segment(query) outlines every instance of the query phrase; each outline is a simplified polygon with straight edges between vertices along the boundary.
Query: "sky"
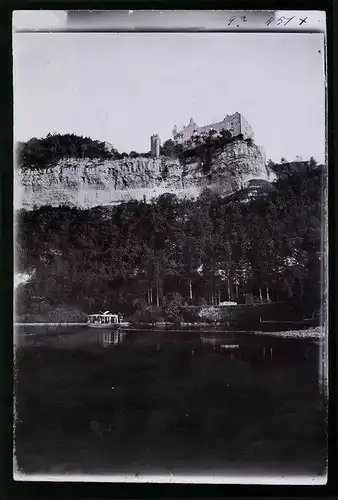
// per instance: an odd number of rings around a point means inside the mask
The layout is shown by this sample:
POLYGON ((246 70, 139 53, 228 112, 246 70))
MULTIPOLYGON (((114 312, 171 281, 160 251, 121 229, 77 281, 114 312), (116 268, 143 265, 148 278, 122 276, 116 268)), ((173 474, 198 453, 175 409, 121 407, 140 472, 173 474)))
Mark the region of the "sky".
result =
POLYGON ((239 111, 254 129, 256 144, 264 146, 268 158, 278 161, 283 157, 292 162, 297 156, 305 160, 312 156, 319 162, 325 162, 325 109, 324 38, 323 34, 247 33, 15 33, 13 38, 14 108, 14 135, 16 141, 26 141, 33 137, 43 137, 50 133, 72 133, 111 143, 121 152, 134 150, 141 153, 150 150, 150 134, 159 133, 162 142, 171 137, 174 125, 184 126, 192 116, 199 126, 220 121, 227 115, 239 111))

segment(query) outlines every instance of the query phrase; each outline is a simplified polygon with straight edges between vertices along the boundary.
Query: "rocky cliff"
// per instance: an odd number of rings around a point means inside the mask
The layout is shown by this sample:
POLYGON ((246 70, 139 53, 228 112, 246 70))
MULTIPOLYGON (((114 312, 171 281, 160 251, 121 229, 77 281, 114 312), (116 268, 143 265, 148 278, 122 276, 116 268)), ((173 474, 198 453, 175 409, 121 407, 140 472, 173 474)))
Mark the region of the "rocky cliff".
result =
POLYGON ((247 186, 252 179, 270 180, 271 174, 266 167, 264 153, 257 145, 242 141, 236 141, 219 150, 212 158, 207 175, 198 158, 189 160, 183 166, 178 159, 163 157, 154 159, 142 157, 117 160, 106 160, 83 158, 62 158, 52 165, 42 169, 18 169, 15 174, 15 189, 14 204, 16 209, 23 208, 29 210, 45 205, 57 206, 62 205, 76 206, 82 208, 114 204, 133 199, 150 199, 165 193, 174 193, 178 196, 196 197, 205 188, 217 189, 219 193, 227 195, 247 186))

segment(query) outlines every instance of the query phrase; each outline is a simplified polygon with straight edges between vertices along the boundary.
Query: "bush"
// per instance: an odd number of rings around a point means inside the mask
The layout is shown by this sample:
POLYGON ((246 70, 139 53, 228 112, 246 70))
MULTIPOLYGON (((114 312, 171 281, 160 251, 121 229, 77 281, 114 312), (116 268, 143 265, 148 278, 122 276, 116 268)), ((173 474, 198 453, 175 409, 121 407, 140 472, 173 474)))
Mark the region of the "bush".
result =
POLYGON ((165 296, 163 300, 163 308, 165 315, 170 321, 174 321, 178 322, 182 320, 181 313, 183 305, 183 298, 180 293, 174 292, 175 293, 170 293, 165 296))
POLYGON ((243 301, 244 304, 255 305, 255 304, 259 304, 261 303, 260 299, 253 294, 251 293, 246 293, 242 295, 243 301))
POLYGON ((163 312, 162 308, 156 306, 146 305, 147 306, 138 307, 134 313, 130 318, 130 321, 135 324, 145 323, 150 324, 155 324, 163 321, 163 312))
POLYGON ((182 311, 182 320, 185 322, 190 323, 194 323, 201 322, 201 320, 198 314, 198 313, 200 310, 201 309, 196 307, 192 308, 188 307, 189 308, 184 308, 182 311))
POLYGON ((44 303, 34 311, 18 315, 16 319, 17 322, 48 323, 81 323, 87 321, 87 313, 80 310, 74 307, 68 306, 61 306, 53 307, 46 303, 44 303))

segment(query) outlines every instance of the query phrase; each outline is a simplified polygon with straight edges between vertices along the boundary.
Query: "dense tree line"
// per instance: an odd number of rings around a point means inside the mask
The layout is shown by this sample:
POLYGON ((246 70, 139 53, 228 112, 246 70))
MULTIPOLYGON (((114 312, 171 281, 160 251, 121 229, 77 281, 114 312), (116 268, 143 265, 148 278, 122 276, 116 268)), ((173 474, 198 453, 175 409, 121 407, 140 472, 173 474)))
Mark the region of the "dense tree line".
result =
POLYGON ((62 158, 98 158, 104 160, 111 160, 124 158, 130 156, 126 153, 119 153, 116 149, 108 147, 104 142, 97 141, 87 137, 78 136, 74 134, 49 134, 44 138, 33 138, 26 142, 19 142, 17 145, 17 163, 19 167, 37 169, 52 165, 62 158))
POLYGON ((296 298, 312 304, 314 309, 320 306, 321 279, 322 195, 323 167, 312 161, 288 165, 287 175, 280 165, 269 164, 278 176, 273 189, 263 196, 247 202, 225 199, 207 189, 194 201, 188 199, 180 200, 174 195, 166 194, 151 203, 133 201, 111 208, 104 207, 87 210, 65 207, 45 207, 29 212, 21 211, 18 218, 17 262, 19 271, 35 270, 35 278, 19 290, 18 312, 30 310, 40 302, 53 306, 72 305, 85 311, 116 308, 126 313, 143 312, 150 306, 163 308, 167 317, 174 317, 182 304, 215 304, 227 300, 242 302, 278 301, 296 298))

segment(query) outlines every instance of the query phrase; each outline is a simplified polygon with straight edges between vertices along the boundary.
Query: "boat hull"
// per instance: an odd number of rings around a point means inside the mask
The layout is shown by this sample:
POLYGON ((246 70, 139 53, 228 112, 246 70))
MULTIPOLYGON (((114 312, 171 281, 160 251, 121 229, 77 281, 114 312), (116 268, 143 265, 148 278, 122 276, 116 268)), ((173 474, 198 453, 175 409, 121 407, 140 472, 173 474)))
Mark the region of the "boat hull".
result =
POLYGON ((95 324, 91 323, 86 325, 90 328, 100 329, 104 329, 117 330, 122 325, 118 324, 95 324))

